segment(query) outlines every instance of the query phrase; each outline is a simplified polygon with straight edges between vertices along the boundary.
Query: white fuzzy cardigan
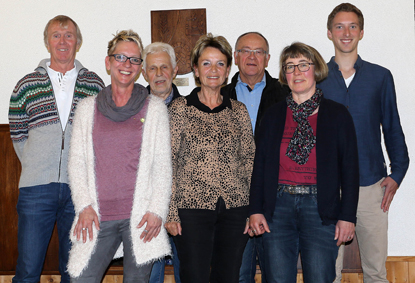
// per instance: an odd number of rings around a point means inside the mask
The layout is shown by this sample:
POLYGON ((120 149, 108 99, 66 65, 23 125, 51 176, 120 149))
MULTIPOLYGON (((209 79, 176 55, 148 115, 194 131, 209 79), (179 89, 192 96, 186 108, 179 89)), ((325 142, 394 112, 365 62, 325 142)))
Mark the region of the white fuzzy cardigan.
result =
MULTIPOLYGON (((166 219, 171 192, 171 182, 172 178, 169 121, 167 109, 164 103, 160 98, 150 95, 148 108, 144 123, 140 156, 132 210, 130 220, 130 227, 133 246, 133 252, 137 265, 142 265, 163 257, 171 253, 167 233, 163 225, 159 235, 146 244, 139 238, 146 225, 139 229, 136 228, 146 212, 154 213, 161 217, 164 223, 166 219)), ((70 234, 72 245, 68 265, 68 271, 71 277, 79 277, 88 264, 97 242, 98 232, 93 224, 93 240, 85 243, 76 240, 73 232, 81 211, 89 205, 95 210, 100 218, 95 177, 95 161, 92 132, 94 123, 95 97, 90 97, 83 100, 78 104, 75 116, 70 147, 68 171, 72 197, 76 214, 70 234)), ((122 243, 114 258, 123 256, 122 243)))

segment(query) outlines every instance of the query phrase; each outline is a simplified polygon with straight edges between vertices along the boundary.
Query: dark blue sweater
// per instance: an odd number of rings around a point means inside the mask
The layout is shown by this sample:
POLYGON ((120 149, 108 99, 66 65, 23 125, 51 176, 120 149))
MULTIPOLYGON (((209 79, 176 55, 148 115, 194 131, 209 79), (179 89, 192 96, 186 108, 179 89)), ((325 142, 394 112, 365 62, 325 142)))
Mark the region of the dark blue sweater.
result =
MULTIPOLYGON (((317 195, 318 211, 324 225, 333 224, 340 220, 356 223, 356 217, 359 189, 359 177, 357 147, 355 131, 351 116, 343 105, 327 99, 322 98, 317 119, 316 146, 317 172, 317 195), (340 199, 340 186, 342 190, 340 199)), ((275 207, 278 186, 279 174, 280 146, 285 125, 287 106, 285 100, 270 107, 265 114, 257 131, 256 149, 250 196, 250 214, 262 213, 270 223, 275 207)))
POLYGON ((404 177, 409 165, 409 160, 407 147, 401 125, 397 107, 395 89, 392 75, 388 69, 382 67, 362 60, 359 56, 354 66, 356 73, 348 89, 347 87, 338 66, 333 57, 328 64, 329 68, 329 74, 327 78, 317 86, 323 90, 325 97, 338 102, 346 106, 352 116, 356 130, 358 145, 360 176, 360 186, 368 186, 377 182, 383 177, 387 177, 387 170, 381 146, 381 125, 384 136, 384 140, 391 164, 391 176, 399 185, 404 177))

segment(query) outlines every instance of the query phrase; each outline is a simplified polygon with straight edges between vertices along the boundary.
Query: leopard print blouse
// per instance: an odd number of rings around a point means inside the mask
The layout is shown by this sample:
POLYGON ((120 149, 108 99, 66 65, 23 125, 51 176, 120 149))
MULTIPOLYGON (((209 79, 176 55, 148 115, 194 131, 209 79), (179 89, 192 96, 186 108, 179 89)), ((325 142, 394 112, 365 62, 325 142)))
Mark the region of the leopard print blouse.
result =
POLYGON ((255 151, 255 146, 249 114, 244 104, 231 99, 231 108, 227 107, 218 113, 206 113, 187 103, 184 96, 173 101, 169 108, 172 152, 173 177, 172 194, 167 222, 180 222, 178 214, 178 208, 191 209, 203 209, 214 210, 219 197, 223 198, 226 204, 226 209, 249 205, 249 191, 255 151))

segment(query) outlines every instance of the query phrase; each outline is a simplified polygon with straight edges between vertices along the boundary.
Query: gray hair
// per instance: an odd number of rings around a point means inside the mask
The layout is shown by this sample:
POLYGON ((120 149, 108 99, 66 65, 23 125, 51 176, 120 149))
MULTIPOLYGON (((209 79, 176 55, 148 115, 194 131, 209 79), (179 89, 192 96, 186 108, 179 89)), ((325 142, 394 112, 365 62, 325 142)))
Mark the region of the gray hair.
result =
POLYGON ((267 48, 266 52, 269 54, 269 45, 268 41, 260 32, 252 31, 251 32, 247 32, 243 34, 238 37, 235 45, 235 50, 237 50, 239 42, 241 38, 247 35, 254 34, 259 36, 264 39, 264 40, 266 44, 267 48))
POLYGON ((177 64, 176 59, 175 52, 172 46, 166 43, 160 42, 154 42, 145 47, 144 51, 143 52, 143 69, 147 68, 146 67, 146 59, 148 54, 153 54, 162 52, 166 52, 169 55, 172 67, 175 68, 177 64))

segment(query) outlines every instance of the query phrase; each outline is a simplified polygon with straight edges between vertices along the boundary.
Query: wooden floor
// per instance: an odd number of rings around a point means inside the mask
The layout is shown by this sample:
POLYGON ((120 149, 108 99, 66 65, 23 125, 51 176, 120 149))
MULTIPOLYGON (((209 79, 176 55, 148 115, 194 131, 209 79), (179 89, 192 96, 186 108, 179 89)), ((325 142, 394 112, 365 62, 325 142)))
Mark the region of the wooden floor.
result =
MULTIPOLYGON (((415 257, 389 257, 386 264, 389 282, 394 283, 415 283, 415 257)), ((360 273, 343 273, 342 283, 363 283, 363 275, 360 273)), ((40 283, 56 283, 60 282, 60 275, 42 275, 40 283)), ((106 275, 102 283, 122 283, 122 275, 106 275)), ((172 267, 166 267, 165 283, 175 283, 172 267)), ((11 283, 13 275, 6 275, 4 276, 0 276, 0 283, 11 283)), ((259 272, 255 278, 257 283, 261 283, 261 275, 259 272)), ((299 273, 297 277, 297 283, 301 283, 303 282, 301 273, 299 273)))

